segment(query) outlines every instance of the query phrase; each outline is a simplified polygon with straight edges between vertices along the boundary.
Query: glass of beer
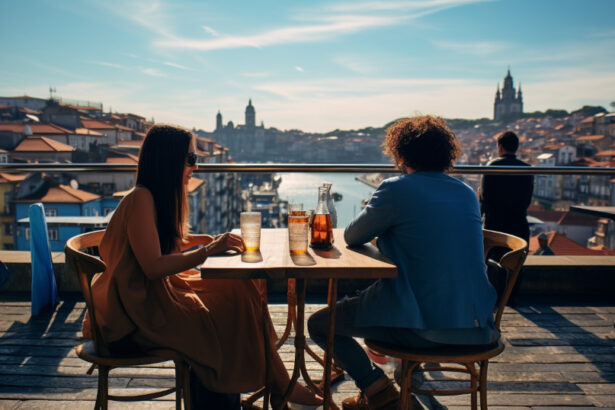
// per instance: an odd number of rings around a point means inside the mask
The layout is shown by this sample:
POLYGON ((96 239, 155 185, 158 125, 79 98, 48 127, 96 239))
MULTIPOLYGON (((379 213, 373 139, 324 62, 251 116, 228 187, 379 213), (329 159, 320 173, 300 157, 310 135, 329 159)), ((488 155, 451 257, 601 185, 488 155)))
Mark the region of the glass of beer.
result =
POLYGON ((246 252, 254 252, 259 251, 260 247, 261 221, 261 212, 242 212, 240 215, 240 224, 241 236, 246 246, 246 252))
POLYGON ((309 215, 308 211, 300 210, 295 210, 289 213, 288 222, 289 244, 290 254, 307 254, 309 221, 309 215))
POLYGON ((289 203, 288 206, 288 216, 296 214, 297 212, 301 213, 303 210, 303 204, 301 203, 289 203))

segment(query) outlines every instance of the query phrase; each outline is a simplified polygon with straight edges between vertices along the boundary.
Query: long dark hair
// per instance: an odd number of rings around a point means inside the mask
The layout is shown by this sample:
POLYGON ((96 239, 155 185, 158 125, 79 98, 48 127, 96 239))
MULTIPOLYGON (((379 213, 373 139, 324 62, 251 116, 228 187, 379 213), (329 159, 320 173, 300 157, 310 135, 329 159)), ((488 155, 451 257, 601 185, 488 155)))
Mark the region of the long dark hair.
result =
POLYGON ((187 202, 185 188, 183 182, 183 174, 187 155, 193 136, 190 131, 176 126, 162 124, 153 126, 148 132, 140 152, 137 174, 136 184, 146 187, 153 196, 156 213, 156 222, 162 254, 167 254, 177 249, 178 241, 183 239, 186 232, 187 202))

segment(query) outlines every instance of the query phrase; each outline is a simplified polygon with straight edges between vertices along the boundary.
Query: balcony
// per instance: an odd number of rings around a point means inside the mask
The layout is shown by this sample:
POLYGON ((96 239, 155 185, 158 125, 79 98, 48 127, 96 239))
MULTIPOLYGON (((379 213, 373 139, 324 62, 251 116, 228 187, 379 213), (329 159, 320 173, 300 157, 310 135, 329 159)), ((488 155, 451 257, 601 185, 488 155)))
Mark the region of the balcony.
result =
MULTIPOLYGON (((490 364, 489 403, 493 408, 515 409, 577 407, 615 407, 615 332, 612 327, 615 316, 615 256, 531 256, 527 259, 513 307, 507 308, 502 325, 507 346, 505 352, 490 364)), ((85 314, 75 278, 68 271, 61 251, 52 255, 56 277, 62 301, 53 312, 34 318, 30 317, 29 297, 31 274, 29 252, 0 251, 0 258, 11 270, 12 276, 0 295, 0 364, 0 408, 72 407, 92 409, 96 394, 96 378, 85 374, 88 366, 74 355, 73 346, 79 343, 81 321, 85 314)), ((200 164, 199 173, 309 172, 334 172, 357 173, 393 172, 393 167, 380 165, 333 166, 325 165, 284 165, 200 164)), ((126 393, 152 386, 169 385, 173 379, 173 367, 163 366, 118 370, 111 382, 117 393, 126 393)), ((523 170, 477 167, 458 167, 453 171, 472 180, 484 173, 522 173, 554 175, 615 175, 615 169, 528 168, 523 170)), ((6 166, 14 171, 111 172, 134 172, 134 166, 73 164, 53 166, 6 166)), ((286 283, 279 281, 270 285, 270 307, 278 335, 283 331, 286 315, 285 297, 286 283)), ((430 398, 420 397, 422 408, 438 408, 439 404, 456 408, 468 408, 469 396, 430 398)), ((324 305, 326 282, 315 280, 308 283, 309 313, 324 305)), ((339 404, 343 398, 358 393, 353 382, 347 379, 334 387, 334 401, 339 404)), ((458 387, 461 383, 455 374, 429 373, 429 383, 458 387)), ((341 281, 339 295, 350 294, 367 283, 341 281)), ((292 368, 292 337, 280 350, 288 369, 292 368)), ((174 396, 170 395, 142 407, 172 408, 174 396)), ((317 376, 318 365, 310 360, 307 368, 317 376)), ((391 375, 395 366, 389 363, 382 367, 391 375)))

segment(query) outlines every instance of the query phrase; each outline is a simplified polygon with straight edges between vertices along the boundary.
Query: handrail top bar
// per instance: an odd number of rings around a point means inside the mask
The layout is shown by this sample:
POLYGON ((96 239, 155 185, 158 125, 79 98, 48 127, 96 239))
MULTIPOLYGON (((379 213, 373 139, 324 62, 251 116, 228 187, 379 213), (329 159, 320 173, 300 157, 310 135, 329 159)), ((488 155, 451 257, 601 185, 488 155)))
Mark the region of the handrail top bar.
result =
MULTIPOLYGON (((354 173, 399 172, 392 164, 274 164, 252 163, 227 163, 219 164, 199 163, 197 171, 202 172, 244 172, 251 173, 274 172, 316 172, 339 173, 354 173)), ((522 175, 615 175, 615 167, 580 167, 576 166, 544 167, 489 166, 460 165, 455 167, 448 173, 455 174, 491 174, 522 175)), ((79 163, 63 164, 54 163, 40 164, 6 163, 0 165, 0 172, 16 173, 23 172, 136 172, 137 164, 79 163)))

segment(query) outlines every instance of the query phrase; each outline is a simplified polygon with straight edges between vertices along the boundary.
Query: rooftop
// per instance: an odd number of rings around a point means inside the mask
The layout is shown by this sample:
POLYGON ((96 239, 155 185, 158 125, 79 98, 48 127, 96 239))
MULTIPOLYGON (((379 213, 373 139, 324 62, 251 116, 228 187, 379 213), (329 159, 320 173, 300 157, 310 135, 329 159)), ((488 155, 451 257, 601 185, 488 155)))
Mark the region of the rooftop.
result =
POLYGON ((24 202, 28 203, 32 202, 55 203, 82 203, 92 201, 100 198, 100 196, 92 193, 70 187, 70 186, 60 184, 58 187, 51 187, 43 197, 37 199, 17 200, 14 202, 24 202))
POLYGON ((46 137, 27 137, 20 142, 14 149, 14 152, 71 152, 76 150, 73 146, 62 143, 46 137))
MULTIPOLYGON (((613 329, 615 306, 550 304, 539 303, 507 308, 502 319, 502 325, 506 348, 502 354, 490 361, 488 399, 492 408, 516 410, 579 407, 615 407, 615 336, 613 329)), ((30 303, 28 299, 5 295, 0 301, 0 369, 0 408, 57 408, 92 409, 96 396, 96 374, 86 375, 89 365, 76 356, 73 347, 81 342, 81 322, 85 313, 85 303, 77 296, 66 296, 53 311, 34 318, 30 316, 30 303)), ((175 382, 172 362, 159 365, 117 369, 110 374, 110 390, 116 394, 133 394, 146 388, 169 386, 175 382)), ((423 408, 440 408, 444 405, 452 409, 469 409, 469 395, 432 398, 418 397, 423 408)), ((127 407, 115 402, 117 408, 173 409, 175 396, 172 394, 150 402, 134 403, 127 407)), ((338 404, 346 397, 355 395, 359 392, 347 374, 343 381, 333 386, 333 399, 338 404)), ((432 372, 427 375, 428 383, 456 387, 461 384, 458 374, 432 372)), ((269 307, 278 336, 282 333, 286 319, 286 305, 270 303, 269 307)), ((293 368, 293 340, 291 336, 279 350, 287 369, 293 368)), ((313 377, 319 377, 323 369, 307 354, 307 367, 313 377)), ((308 315, 324 305, 308 304, 305 311, 308 315)), ((382 367, 391 378, 394 367, 389 362, 382 367)), ((320 354, 320 350, 308 339, 309 346, 320 354)))

